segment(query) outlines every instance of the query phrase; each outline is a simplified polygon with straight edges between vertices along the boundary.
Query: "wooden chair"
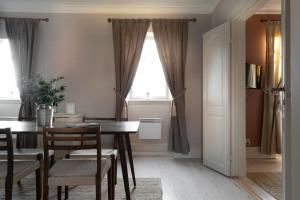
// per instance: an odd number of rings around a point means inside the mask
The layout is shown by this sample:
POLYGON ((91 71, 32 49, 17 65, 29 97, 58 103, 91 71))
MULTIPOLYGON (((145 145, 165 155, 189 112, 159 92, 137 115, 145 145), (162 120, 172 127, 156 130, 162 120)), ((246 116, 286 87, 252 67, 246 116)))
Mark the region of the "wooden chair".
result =
POLYGON ((7 160, 0 161, 0 187, 5 186, 5 200, 11 200, 12 198, 13 185, 17 183, 25 177, 31 173, 35 172, 36 176, 36 199, 41 199, 42 195, 41 189, 42 181, 41 176, 42 157, 43 158, 42 154, 37 155, 37 160, 29 161, 14 161, 14 157, 12 137, 10 129, 0 129, 0 135, 5 135, 5 137, 1 137, 0 140, 1 145, 0 146, 0 151, 7 151, 7 160))
MULTIPOLYGON (((116 186, 117 182, 117 161, 118 151, 115 143, 114 142, 113 148, 103 148, 101 153, 103 158, 106 158, 111 159, 111 163, 113 167, 112 170, 112 171, 114 178, 114 183, 116 186)), ((94 150, 79 150, 75 151, 71 151, 67 156, 70 158, 95 158, 96 156, 96 151, 94 150)), ((109 121, 114 121, 117 119, 113 118, 97 118, 85 117, 84 120, 86 122, 90 122, 109 121)))
MULTIPOLYGON (((118 184, 117 183, 117 160, 118 152, 116 148, 115 146, 114 148, 110 149, 103 148, 101 154, 102 158, 106 158, 111 160, 112 169, 113 183, 113 187, 112 189, 114 190, 114 185, 118 184)), ((97 154, 98 153, 94 150, 74 150, 76 151, 72 151, 65 157, 72 159, 95 159, 97 154)), ((104 121, 115 121, 115 118, 98 118, 84 117, 84 121, 87 122, 95 122, 104 121)), ((68 199, 68 186, 66 186, 65 189, 65 199, 68 199)), ((114 198, 114 196, 113 196, 113 200, 114 198)), ((113 193, 113 194, 114 195, 114 192, 113 193)))
POLYGON ((44 162, 44 178, 43 182, 44 196, 44 200, 48 200, 49 186, 58 186, 58 199, 61 199, 61 186, 96 185, 96 200, 101 200, 101 182, 105 175, 108 174, 108 199, 111 200, 113 196, 112 183, 112 176, 111 163, 109 159, 101 158, 101 140, 100 129, 99 127, 71 128, 49 128, 45 127, 43 131, 43 137, 44 153, 45 157, 44 162), (49 171, 48 164, 48 151, 51 150, 63 151, 78 150, 96 150, 96 160, 78 159, 79 160, 71 159, 65 159, 56 161, 52 168, 49 171), (76 141, 82 143, 89 141, 89 142, 83 145, 75 143, 76 141), (71 145, 66 143, 71 141, 71 145))
MULTIPOLYGON (((43 149, 41 148, 22 148, 14 147, 14 151, 13 149, 14 155, 14 159, 17 160, 37 160, 41 153, 42 155, 43 153, 43 149)), ((53 165, 54 163, 54 151, 49 151, 49 155, 50 159, 51 160, 50 165, 53 165)), ((14 117, 1 117, 0 120, 17 121, 18 119, 14 117)), ((0 160, 6 160, 7 158, 7 153, 5 152, 0 152, 0 160)), ((22 118, 18 120, 24 121, 28 121, 29 120, 25 119, 22 118)), ((18 143, 18 136, 17 139, 16 143, 18 143)), ((32 120, 34 119, 29 119, 32 120)))

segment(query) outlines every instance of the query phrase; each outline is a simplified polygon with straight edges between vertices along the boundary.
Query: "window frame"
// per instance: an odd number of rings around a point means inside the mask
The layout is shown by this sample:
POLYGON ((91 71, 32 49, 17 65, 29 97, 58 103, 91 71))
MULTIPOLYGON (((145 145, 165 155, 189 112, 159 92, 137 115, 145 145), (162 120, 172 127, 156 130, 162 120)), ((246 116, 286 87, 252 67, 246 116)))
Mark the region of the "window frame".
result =
MULTIPOLYGON (((165 96, 154 96, 154 97, 149 94, 149 92, 146 92, 146 96, 140 96, 134 95, 133 89, 132 85, 128 95, 126 99, 128 101, 139 101, 143 102, 150 101, 159 102, 159 101, 163 102, 166 101, 170 101, 172 100, 172 96, 169 90, 169 88, 167 83, 166 81, 165 88, 165 96), (147 95, 148 94, 150 95, 147 95)), ((152 38, 150 39, 154 39, 154 36, 152 31, 148 31, 146 36, 145 41, 150 37, 152 38)), ((165 73, 164 76, 165 78, 165 73)))

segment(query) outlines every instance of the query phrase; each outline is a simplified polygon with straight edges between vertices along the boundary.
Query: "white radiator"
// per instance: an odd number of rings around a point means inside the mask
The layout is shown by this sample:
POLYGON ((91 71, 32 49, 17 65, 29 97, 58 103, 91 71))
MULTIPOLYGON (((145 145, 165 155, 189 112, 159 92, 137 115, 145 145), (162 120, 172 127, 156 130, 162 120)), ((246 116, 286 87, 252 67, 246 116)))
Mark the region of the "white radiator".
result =
POLYGON ((161 118, 140 118, 139 136, 139 139, 161 139, 161 118))

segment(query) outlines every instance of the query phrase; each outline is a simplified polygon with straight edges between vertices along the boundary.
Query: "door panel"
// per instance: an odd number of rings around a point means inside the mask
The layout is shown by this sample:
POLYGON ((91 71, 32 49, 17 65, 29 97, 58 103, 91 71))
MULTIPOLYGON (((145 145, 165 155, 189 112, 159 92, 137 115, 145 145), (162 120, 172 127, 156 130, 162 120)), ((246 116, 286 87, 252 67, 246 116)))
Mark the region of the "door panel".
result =
POLYGON ((203 125, 203 164, 227 176, 230 176, 230 88, 230 34, 230 23, 225 23, 204 34, 203 49, 203 125))

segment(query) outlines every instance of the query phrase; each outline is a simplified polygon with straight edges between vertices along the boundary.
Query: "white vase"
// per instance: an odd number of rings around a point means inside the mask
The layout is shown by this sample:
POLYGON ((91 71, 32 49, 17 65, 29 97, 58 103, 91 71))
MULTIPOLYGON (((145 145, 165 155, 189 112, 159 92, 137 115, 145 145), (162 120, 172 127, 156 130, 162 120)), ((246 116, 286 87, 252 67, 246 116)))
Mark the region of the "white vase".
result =
POLYGON ((36 110, 37 116, 37 126, 41 127, 46 126, 52 126, 53 120, 53 108, 52 106, 48 106, 44 104, 40 104, 42 105, 38 105, 36 110))

